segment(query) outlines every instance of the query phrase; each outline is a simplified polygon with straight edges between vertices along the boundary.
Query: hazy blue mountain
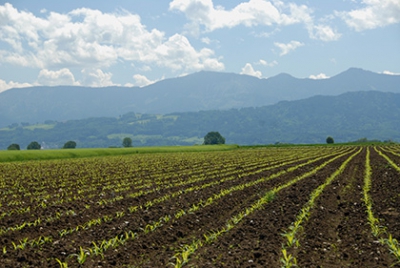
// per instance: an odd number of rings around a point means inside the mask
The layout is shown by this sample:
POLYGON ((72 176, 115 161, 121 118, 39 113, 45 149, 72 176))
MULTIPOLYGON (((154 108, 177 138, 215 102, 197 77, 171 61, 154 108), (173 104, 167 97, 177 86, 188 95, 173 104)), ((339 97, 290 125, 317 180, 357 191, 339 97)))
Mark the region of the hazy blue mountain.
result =
POLYGON ((317 95, 337 95, 347 92, 371 90, 400 93, 400 76, 384 75, 353 68, 329 79, 317 80, 295 78, 287 74, 282 74, 266 79, 260 79, 250 76, 229 73, 207 72, 203 71, 182 77, 163 80, 149 86, 129 88, 119 87, 96 88, 64 86, 50 87, 37 87, 13 89, 0 93, 0 127, 23 122, 34 123, 49 120, 65 121, 66 120, 105 116, 116 117, 129 112, 156 114, 209 110, 222 110, 247 107, 259 107, 274 104, 284 100, 298 100, 317 95))
POLYGON ((276 104, 262 107, 178 113, 159 115, 128 113, 118 117, 104 117, 56 122, 43 126, 20 126, 5 130, 0 130, 0 149, 4 149, 12 143, 19 143, 23 149, 32 141, 36 141, 53 148, 61 148, 66 141, 72 140, 76 141, 79 147, 98 147, 121 146, 123 137, 131 137, 135 146, 170 145, 189 145, 201 143, 204 136, 210 131, 219 131, 226 139, 227 143, 232 143, 244 145, 249 144, 294 143, 324 143, 327 136, 332 136, 336 142, 348 142, 362 138, 400 141, 400 93, 387 93, 375 91, 347 92, 337 96, 315 96, 307 99, 294 101, 283 101, 276 104))

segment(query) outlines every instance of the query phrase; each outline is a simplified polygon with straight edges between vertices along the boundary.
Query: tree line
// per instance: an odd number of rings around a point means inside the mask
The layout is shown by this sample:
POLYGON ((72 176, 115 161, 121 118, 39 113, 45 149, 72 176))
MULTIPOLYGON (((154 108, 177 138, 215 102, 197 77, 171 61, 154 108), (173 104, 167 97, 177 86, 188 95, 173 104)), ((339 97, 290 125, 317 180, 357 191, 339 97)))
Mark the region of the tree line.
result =
MULTIPOLYGON (((220 144, 225 144, 225 139, 220 133, 215 131, 211 131, 204 136, 204 140, 203 144, 205 145, 220 144)), ((42 149, 41 145, 36 141, 32 141, 27 147, 27 150, 38 150, 42 149)), ((131 138, 129 137, 125 137, 122 141, 122 146, 126 148, 131 147, 133 147, 133 142, 131 138)), ((75 141, 70 141, 66 142, 62 148, 65 149, 72 149, 76 148, 77 144, 75 141)), ((7 149, 8 150, 20 150, 20 145, 15 143, 14 143, 10 145, 9 145, 7 149)))
MULTIPOLYGON (((42 149, 42 146, 36 141, 32 141, 27 147, 26 149, 29 150, 38 150, 42 149)), ((63 149, 72 149, 76 148, 77 144, 75 141, 68 141, 64 144, 63 149)), ((20 150, 20 145, 16 143, 13 143, 7 147, 7 150, 20 150)))
POLYGON ((399 120, 400 106, 388 101, 385 96, 373 96, 373 105, 368 101, 371 97, 360 98, 358 94, 335 97, 334 101, 330 98, 315 98, 307 100, 292 102, 283 102, 272 106, 214 111, 205 111, 157 115, 141 114, 132 112, 116 117, 91 118, 59 122, 55 121, 46 121, 44 125, 26 127, 26 123, 12 125, 8 128, 0 129, 0 148, 4 148, 13 143, 18 143, 25 148, 33 140, 46 142, 46 147, 55 148, 62 148, 66 140, 75 140, 80 147, 91 148, 100 147, 104 148, 121 146, 121 140, 127 136, 132 138, 132 146, 190 145, 203 143, 201 139, 209 130, 218 130, 232 143, 244 145, 279 144, 285 143, 298 144, 306 144, 325 143, 325 138, 330 135, 335 138, 335 143, 350 142, 362 137, 368 137, 381 140, 400 140, 400 127, 399 120), (360 107, 370 107, 365 109, 360 107))

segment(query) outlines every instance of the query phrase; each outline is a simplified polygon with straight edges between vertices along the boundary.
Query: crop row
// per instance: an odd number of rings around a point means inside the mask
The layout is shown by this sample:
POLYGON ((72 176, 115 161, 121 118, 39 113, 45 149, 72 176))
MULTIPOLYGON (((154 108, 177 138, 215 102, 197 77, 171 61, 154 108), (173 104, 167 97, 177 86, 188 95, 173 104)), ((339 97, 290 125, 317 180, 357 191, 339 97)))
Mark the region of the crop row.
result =
MULTIPOLYGON (((227 188, 222 189, 218 192, 211 196, 201 199, 197 203, 185 205, 186 209, 181 209, 173 213, 172 211, 173 217, 170 216, 171 213, 160 216, 159 219, 152 222, 147 225, 144 229, 144 233, 146 234, 150 231, 153 231, 162 226, 166 224, 179 219, 184 216, 199 212, 206 207, 212 205, 216 202, 222 198, 235 192, 243 191, 245 189, 265 182, 279 177, 287 173, 292 172, 304 166, 309 165, 327 157, 327 155, 322 157, 316 157, 313 159, 300 164, 296 166, 291 167, 273 174, 268 177, 263 177, 259 179, 255 180, 251 180, 247 183, 243 183, 232 187, 227 189, 227 188)), ((97 244, 109 244, 102 241, 97 244)), ((108 241, 115 241, 115 238, 112 238, 108 241)), ((86 252, 91 252, 91 250, 87 248, 86 252)), ((328 157, 331 159, 332 155, 328 157)), ((338 157, 343 156, 339 155, 338 157)), ((125 240, 123 244, 126 242, 125 240)))
MULTIPOLYGON (((309 151, 305 150, 302 157, 287 151, 281 151, 279 155, 281 159, 275 155, 268 156, 262 155, 265 160, 261 162, 259 158, 250 158, 242 157, 246 162, 240 163, 240 169, 237 169, 239 163, 231 164, 235 169, 229 168, 229 163, 224 163, 224 165, 214 165, 213 169, 208 168, 206 161, 204 169, 198 164, 200 171, 186 168, 187 173, 196 174, 191 178, 186 176, 186 180, 176 181, 167 176, 160 187, 150 188, 145 191, 140 190, 126 195, 129 197, 140 197, 151 192, 156 192, 160 190, 171 187, 181 187, 185 185, 191 186, 196 181, 201 183, 196 186, 170 193, 148 201, 144 204, 140 206, 140 209, 147 209, 152 205, 165 201, 167 199, 176 197, 184 192, 188 193, 218 184, 222 183, 226 180, 236 180, 243 176, 253 175, 267 170, 276 168, 309 158, 315 157, 316 152, 311 150, 309 151), (207 179, 211 182, 206 183, 207 179), (241 172, 232 172, 236 170, 241 172), (169 187, 166 183, 170 183, 169 187), (225 173, 225 178, 222 177, 225 173)), ((33 207, 33 211, 29 211, 31 206, 22 211, 33 215, 39 211, 38 216, 31 221, 24 221, 18 225, 12 226, 3 225, 0 233, 4 234, 11 232, 15 233, 25 228, 31 228, 23 233, 31 233, 32 228, 44 228, 50 223, 56 223, 64 216, 76 217, 77 213, 70 209, 62 211, 56 211, 53 216, 44 217, 47 213, 43 213, 47 207, 52 207, 60 203, 51 203, 40 211, 38 207, 33 207)), ((61 229, 57 232, 61 238, 69 233, 76 232, 80 230, 87 229, 93 226, 112 221, 115 218, 120 218, 127 212, 132 213, 139 207, 133 205, 115 212, 113 215, 104 215, 100 217, 91 219, 73 227, 61 229)), ((51 193, 53 181, 49 178, 43 175, 44 171, 27 173, 24 174, 31 174, 31 180, 26 176, 16 177, 15 181, 23 179, 26 187, 20 187, 22 183, 14 183, 14 192, 22 192, 30 187, 28 183, 33 182, 32 188, 36 190, 35 185, 40 184, 43 192, 48 182, 47 192, 51 193), (43 181, 39 183, 36 177, 42 177, 43 181)), ((32 246, 47 242, 51 242, 59 237, 38 235, 40 236, 30 238, 24 237, 22 232, 22 236, 16 241, 8 241, 12 246, 3 245, 3 253, 14 249, 23 250, 27 244, 32 246)), ((68 173, 57 165, 61 164, 53 161, 48 164, 52 167, 57 166, 56 170, 61 171, 61 177, 68 173)), ((36 167, 39 170, 46 167, 42 162, 34 162, 27 166, 32 167, 37 163, 40 168, 36 167)), ((143 188, 143 180, 138 184, 136 178, 131 179, 132 184, 137 184, 139 189, 143 188)), ((11 173, 15 168, 15 163, 11 163, 10 168, 11 172, 4 172, 3 175, 11 173)), ((71 169, 72 173, 85 174, 85 172, 71 169)), ((157 177, 158 173, 153 171, 154 174, 150 173, 152 177, 157 177)), ((66 181, 57 185, 66 185, 71 182, 66 181)), ((184 176, 185 172, 179 172, 176 173, 180 176, 184 176)), ((4 216, 7 209, 3 209, 3 219, 8 218, 4 216)), ((77 184, 73 184, 71 188, 76 188, 77 184)), ((62 188, 63 191, 68 191, 69 188, 62 188)), ((252 152, 253 156, 260 152, 252 152)), ((96 185, 88 187, 96 189, 96 185)), ((52 171, 48 173, 56 176, 52 171)), ((42 192, 35 192, 40 196, 42 192)), ((55 181, 60 181, 60 178, 56 178, 55 181)), ((151 169, 148 166, 147 173, 151 169)), ((81 179, 77 182, 81 182, 85 179, 81 179)), ((233 159, 237 161, 237 156, 233 159)), ((98 163, 97 158, 94 163, 98 163)), ((166 170, 162 166, 161 170, 166 170)), ((90 210, 89 205, 86 209, 90 210)), ((110 161, 115 159, 106 159, 110 161)), ((102 195, 101 191, 98 196, 102 195)), ((92 196, 84 196, 89 198, 92 196)), ((21 206, 20 210, 24 209, 21 206)), ((83 165, 86 167, 90 165, 83 165)), ((83 176, 87 179, 89 177, 83 176)), ((53 190, 57 188, 53 187, 53 190)))
MULTIPOLYGON (((366 155, 365 166, 365 172, 363 192, 364 194, 364 201, 367 209, 368 221, 373 235, 379 239, 380 243, 388 247, 390 252, 394 255, 397 260, 396 264, 400 264, 400 244, 398 240, 400 238, 395 239, 387 228, 383 227, 381 223, 381 219, 377 218, 374 214, 373 209, 373 203, 370 194, 371 189, 371 185, 372 169, 370 163, 370 152, 369 147, 366 155)), ((388 156, 382 152, 384 150, 393 154, 399 156, 399 154, 395 153, 389 149, 389 150, 382 149, 380 150, 375 147, 374 146, 374 150, 390 164, 396 171, 400 173, 400 167, 394 163, 394 161, 388 156)))
MULTIPOLYGON (((268 203, 273 200, 276 195, 282 190, 316 173, 330 163, 343 156, 348 154, 348 152, 331 158, 327 161, 316 167, 310 171, 296 177, 291 180, 268 191, 259 199, 250 206, 246 208, 242 211, 227 221, 226 225, 221 228, 217 230, 213 230, 203 235, 204 239, 196 239, 192 241, 192 243, 183 246, 175 255, 176 262, 175 267, 180 267, 188 262, 188 257, 196 251, 200 247, 204 244, 208 244, 211 243, 219 237, 233 228, 242 221, 243 218, 251 214, 257 210, 262 208, 268 203)), ((294 239, 289 238, 289 235, 286 235, 291 246, 294 241, 294 239)), ((292 256, 287 256, 286 260, 292 260, 292 256)), ((348 159, 351 159, 355 154, 354 154, 348 159)), ((285 254, 286 249, 282 250, 285 254)), ((295 235, 293 233, 292 237, 295 235)), ((359 151, 355 153, 359 153, 359 151)))
MULTIPOLYGON (((398 213, 394 208, 389 209, 390 214, 386 212, 378 211, 373 212, 373 204, 372 199, 369 193, 371 189, 371 180, 383 180, 380 176, 372 176, 372 169, 370 163, 370 148, 360 148, 357 152, 348 157, 327 179, 310 193, 309 199, 300 210, 296 218, 293 222, 282 234, 282 246, 280 258, 282 267, 296 267, 298 266, 295 254, 292 255, 291 251, 295 253, 299 251, 301 247, 300 238, 305 230, 304 225, 313 211, 316 201, 322 194, 325 188, 329 186, 338 176, 347 176, 347 167, 352 160, 364 149, 365 157, 365 171, 363 191, 363 199, 366 210, 365 216, 369 223, 372 232, 382 245, 386 246, 389 252, 394 258, 384 266, 397 265, 400 263, 400 246, 398 234, 400 230, 384 227, 385 223, 383 219, 377 218, 374 214, 398 215, 398 213), (297 250, 290 250, 295 247, 297 250), (392 233, 396 232, 396 236, 392 233)), ((176 260, 175 267, 180 267, 190 262, 190 257, 194 254, 201 248, 211 244, 241 223, 243 219, 252 213, 256 213, 261 209, 266 209, 266 205, 276 198, 273 191, 266 191, 265 195, 250 206, 245 209, 228 220, 225 225, 203 234, 203 237, 197 236, 177 250, 175 257, 176 260)), ((373 149, 382 159, 374 158, 374 169, 378 170, 387 169, 389 166, 398 173, 394 175, 398 181, 399 171, 399 160, 398 147, 387 148, 383 147, 373 149), (392 155, 390 156, 382 152, 387 152, 392 155), (388 165, 384 164, 386 160, 388 165)), ((296 179, 288 182, 289 185, 296 183, 296 179)), ((393 195, 398 197, 398 193, 394 190, 393 195)), ((286 188, 286 184, 280 187, 286 188)), ((376 188, 373 192, 379 192, 376 188)), ((377 203, 382 200, 374 200, 377 203)), ((398 223, 391 228, 398 226, 398 223)), ((385 175, 389 172, 385 170, 385 175)), ((361 228, 360 233, 364 233, 361 228)), ((197 260, 199 256, 193 258, 197 260)), ((387 197, 391 200, 394 198, 387 197)), ((279 187, 274 189, 280 189, 279 187)))
MULTIPOLYGON (((134 177, 121 183, 115 182, 114 185, 113 194, 108 198, 105 198, 109 195, 102 191, 105 187, 103 186, 101 191, 91 195, 81 193, 72 199, 66 195, 62 196, 57 195, 59 191, 64 192, 68 192, 70 188, 60 188, 53 196, 56 200, 52 202, 47 199, 41 202, 39 207, 31 204, 27 204, 28 201, 21 201, 21 198, 8 201, 7 207, 8 211, 5 208, 2 212, 0 219, 15 214, 19 214, 28 213, 32 216, 36 212, 40 214, 46 214, 46 207, 58 207, 62 204, 66 207, 68 203, 82 201, 85 205, 77 209, 88 209, 114 203, 125 198, 133 198, 138 197, 164 189, 197 183, 217 177, 221 178, 224 176, 247 176, 250 174, 255 174, 270 169, 270 166, 276 167, 276 163, 280 161, 270 161, 267 166, 265 162, 260 163, 251 163, 246 166, 242 165, 240 169, 224 166, 222 170, 216 169, 203 170, 197 173, 191 170, 193 175, 187 176, 183 173, 175 173, 177 177, 184 177, 184 179, 175 179, 166 174, 164 179, 159 181, 156 178, 158 174, 154 174, 154 179, 150 182, 145 182, 134 177), (12 209, 11 202, 19 204, 17 209, 12 209), (24 206, 20 203, 24 202, 24 206), (126 191, 120 190, 125 189, 126 191)), ((49 217, 45 222, 51 222, 62 215, 77 214, 81 214, 77 211, 71 212, 71 210, 65 211, 57 211, 53 217, 49 217)), ((99 187, 92 185, 89 180, 84 188, 88 188, 95 189, 99 187)), ((301 158, 292 159, 288 158, 285 164, 300 160, 301 158)), ((47 194, 50 199, 52 189, 49 189, 47 194)), ((37 222, 37 217, 30 222, 37 222)), ((72 189, 77 187, 75 184, 72 189)), ((46 179, 51 181, 51 178, 46 179)))
MULTIPOLYGON (((155 245, 152 239, 168 239, 161 235, 169 231, 176 233, 185 232, 161 247, 156 246, 163 264, 180 267, 192 261, 199 250, 212 245, 242 224, 246 218, 255 216, 281 195, 286 195, 286 190, 301 184, 306 185, 312 177, 316 188, 310 188, 308 201, 300 205, 292 223, 282 230, 279 258, 284 267, 296 266, 297 260, 296 253, 301 246, 302 233, 318 199, 323 198, 323 192, 336 179, 346 173, 351 162, 363 152, 365 156, 365 178, 363 188, 366 217, 373 233, 382 244, 386 245, 397 259, 400 254, 397 233, 382 227, 382 220, 375 216, 373 199, 370 194, 374 167, 370 163, 370 148, 356 147, 298 147, 294 148, 263 148, 221 152, 124 156, 56 161, 40 161, 1 164, 0 190, 3 194, 0 198, 0 237, 3 259, 0 264, 6 267, 19 259, 27 266, 59 267, 78 266, 111 266, 116 259, 127 265, 131 264, 129 259, 122 260, 121 252, 133 250, 139 245, 155 245), (193 223, 198 227, 185 231, 178 229, 193 223), (224 207, 226 211, 217 208, 224 207)), ((374 148, 374 152, 398 173, 399 149, 395 146, 374 148)), ((156 262, 147 253, 142 255, 132 263, 156 262)))
MULTIPOLYGON (((119 193, 127 186, 136 188, 149 186, 149 183, 154 184, 166 182, 170 182, 172 178, 179 179, 205 172, 215 172, 235 168, 242 163, 234 161, 217 165, 213 165, 219 160, 217 155, 205 159, 200 155, 195 157, 182 160, 178 158, 161 159, 145 157, 100 159, 83 161, 77 160, 68 161, 66 166, 65 161, 55 161, 43 164, 42 162, 22 163, 10 163, 1 165, 2 170, 0 182, 2 194, 0 198, 0 203, 6 203, 8 207, 21 205, 21 195, 32 207, 45 201, 50 204, 52 198, 57 200, 72 199, 72 201, 80 200, 82 196, 91 197, 93 193, 107 195, 119 193), (185 161, 184 165, 179 166, 173 163, 185 161), (48 193, 57 193, 52 196, 48 193), (86 186, 90 184, 90 188, 86 186)), ((249 167, 253 164, 256 169, 259 164, 258 158, 254 158, 254 163, 246 163, 249 167)), ((287 157, 284 151, 281 158, 287 157)), ((58 205, 56 201, 51 205, 58 205)))

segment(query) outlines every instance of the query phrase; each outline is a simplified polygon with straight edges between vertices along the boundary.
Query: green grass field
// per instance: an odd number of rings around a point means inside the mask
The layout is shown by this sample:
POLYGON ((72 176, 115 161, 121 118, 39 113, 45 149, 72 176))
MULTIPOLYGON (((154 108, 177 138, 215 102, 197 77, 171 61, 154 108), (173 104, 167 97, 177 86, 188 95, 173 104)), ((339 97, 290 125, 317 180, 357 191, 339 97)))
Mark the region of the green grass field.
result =
POLYGON ((67 149, 32 150, 24 150, 16 151, 0 150, 0 162, 24 161, 33 160, 67 159, 68 158, 99 157, 102 156, 125 155, 131 154, 156 153, 197 152, 215 151, 234 150, 239 148, 248 149, 266 147, 281 147, 326 146, 347 146, 351 145, 358 146, 362 145, 367 146, 371 146, 379 144, 386 144, 381 142, 368 142, 366 143, 347 143, 323 144, 290 144, 268 145, 253 145, 249 146, 227 145, 205 145, 183 146, 165 146, 143 147, 119 148, 89 148, 67 149))
POLYGON ((143 153, 156 153, 189 152, 221 151, 224 150, 234 150, 240 146, 234 145, 199 145, 197 146, 171 146, 149 147, 114 148, 96 148, 92 149, 87 148, 79 149, 61 149, 39 150, 30 150, 10 151, 4 150, 0 151, 0 162, 22 161, 35 160, 63 159, 70 158, 78 158, 89 157, 104 156, 121 155, 143 153))

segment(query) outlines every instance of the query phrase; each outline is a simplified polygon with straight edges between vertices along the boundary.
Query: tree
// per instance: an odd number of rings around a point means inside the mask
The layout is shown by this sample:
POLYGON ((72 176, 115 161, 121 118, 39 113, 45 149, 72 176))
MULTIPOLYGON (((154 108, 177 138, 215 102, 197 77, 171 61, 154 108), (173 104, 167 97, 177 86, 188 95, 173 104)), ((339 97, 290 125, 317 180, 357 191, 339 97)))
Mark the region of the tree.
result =
POLYGON ((19 144, 14 144, 16 143, 9 145, 7 149, 8 150, 20 150, 20 148, 19 144))
POLYGON ((68 141, 64 144, 63 149, 72 149, 76 148, 76 144, 77 145, 75 141, 68 141))
POLYGON ((122 146, 125 147, 132 147, 132 139, 128 137, 126 137, 123 139, 122 146))
POLYGON ((27 147, 28 150, 40 150, 41 148, 41 146, 38 142, 34 141, 30 143, 27 147))
POLYGON ((215 132, 214 131, 207 133, 205 137, 204 138, 204 143, 202 143, 206 145, 213 144, 225 144, 225 139, 219 132, 215 132))
POLYGON ((334 143, 334 139, 330 136, 328 136, 326 140, 326 143, 329 144, 333 144, 334 143))

